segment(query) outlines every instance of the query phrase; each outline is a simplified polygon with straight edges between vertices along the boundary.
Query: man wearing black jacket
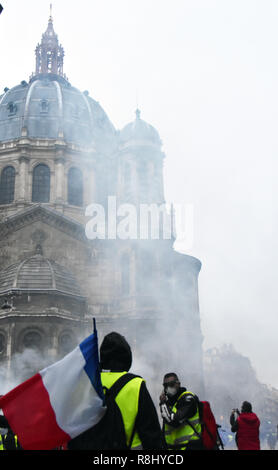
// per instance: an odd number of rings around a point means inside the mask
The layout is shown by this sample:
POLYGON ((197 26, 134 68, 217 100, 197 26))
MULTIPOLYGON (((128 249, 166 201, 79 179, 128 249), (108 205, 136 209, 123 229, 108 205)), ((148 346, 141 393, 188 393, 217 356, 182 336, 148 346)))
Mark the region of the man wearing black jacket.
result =
POLYGON ((163 432, 168 449, 193 450, 201 450, 203 447, 201 436, 201 426, 198 403, 198 397, 193 393, 182 387, 176 373, 171 372, 164 376, 163 384, 164 390, 160 396, 160 405, 161 415, 163 419, 163 432))
MULTIPOLYGON (((116 402, 120 410, 122 416, 127 445, 133 450, 137 450, 142 449, 146 450, 165 449, 165 446, 156 410, 144 380, 138 376, 134 376, 131 380, 122 387, 116 397, 116 402)), ((101 380, 104 391, 109 389, 122 377, 129 371, 132 363, 132 354, 130 346, 124 337, 118 333, 112 332, 104 337, 103 341, 100 347, 101 380)), ((90 431, 88 431, 69 442, 68 449, 78 449, 83 448, 90 449, 90 431)))
POLYGON ((7 419, 2 415, 0 415, 0 428, 4 428, 7 429, 7 433, 1 436, 2 441, 4 449, 5 450, 20 450, 21 448, 17 438, 14 434, 8 423, 7 419))

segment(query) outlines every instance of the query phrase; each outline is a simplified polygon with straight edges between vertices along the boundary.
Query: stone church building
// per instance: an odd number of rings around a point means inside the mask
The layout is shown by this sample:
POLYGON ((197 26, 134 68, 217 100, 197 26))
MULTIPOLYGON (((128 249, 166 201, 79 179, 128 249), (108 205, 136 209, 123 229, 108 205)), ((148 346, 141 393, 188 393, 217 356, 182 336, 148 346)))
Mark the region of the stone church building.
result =
POLYGON ((84 337, 92 332, 93 317, 97 324, 99 340, 109 331, 118 331, 126 336, 133 348, 134 356, 157 373, 160 382, 165 372, 176 370, 196 392, 203 389, 202 342, 198 298, 198 277, 201 265, 198 259, 173 251, 174 233, 167 239, 126 239, 88 238, 85 228, 91 218, 86 215, 86 207, 95 202, 106 209, 108 196, 114 196, 118 203, 128 203, 138 207, 140 203, 165 204, 163 184, 163 162, 165 157, 158 132, 142 119, 137 109, 134 121, 117 131, 103 109, 87 92, 74 87, 64 74, 63 65, 64 52, 53 27, 53 21, 50 15, 47 29, 35 50, 35 70, 28 81, 24 80, 11 89, 6 88, 0 98, 0 355, 0 362, 9 375, 13 374, 13 357, 31 349, 50 363, 60 358, 76 346, 84 337))

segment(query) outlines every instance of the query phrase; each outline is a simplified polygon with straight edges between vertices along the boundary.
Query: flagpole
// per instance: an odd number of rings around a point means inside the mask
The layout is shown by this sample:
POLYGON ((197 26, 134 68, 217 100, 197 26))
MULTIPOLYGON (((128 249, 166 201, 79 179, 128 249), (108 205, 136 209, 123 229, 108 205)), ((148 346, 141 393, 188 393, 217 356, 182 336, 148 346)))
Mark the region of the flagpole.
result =
POLYGON ((94 334, 97 332, 96 327, 96 321, 94 317, 93 320, 93 330, 94 334))

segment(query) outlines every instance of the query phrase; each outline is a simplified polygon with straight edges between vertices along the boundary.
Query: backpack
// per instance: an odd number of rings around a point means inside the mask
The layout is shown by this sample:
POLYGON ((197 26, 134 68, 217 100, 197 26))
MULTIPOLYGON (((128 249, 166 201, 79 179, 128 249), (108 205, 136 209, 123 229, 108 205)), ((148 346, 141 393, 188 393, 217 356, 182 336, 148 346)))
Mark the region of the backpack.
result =
POLYGON ((135 431, 135 422, 130 441, 127 445, 124 425, 121 412, 115 400, 116 396, 127 383, 134 378, 139 376, 127 373, 120 377, 113 385, 110 389, 106 389, 104 405, 108 408, 107 409, 104 416, 97 424, 80 435, 68 442, 68 450, 128 450, 131 446, 135 431))
POLYGON ((220 437, 218 433, 218 426, 210 406, 209 402, 205 401, 199 401, 199 411, 201 423, 202 431, 202 439, 204 447, 208 450, 219 450, 219 443, 220 437))

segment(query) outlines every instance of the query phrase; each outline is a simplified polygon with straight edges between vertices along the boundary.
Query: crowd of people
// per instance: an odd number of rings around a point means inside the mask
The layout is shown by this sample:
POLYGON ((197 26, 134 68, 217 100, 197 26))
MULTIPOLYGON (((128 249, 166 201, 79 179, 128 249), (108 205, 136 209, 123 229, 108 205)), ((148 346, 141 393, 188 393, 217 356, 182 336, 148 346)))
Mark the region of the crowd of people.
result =
MULTIPOLYGON (((124 337, 118 333, 112 332, 104 337, 100 349, 101 380, 105 396, 109 397, 109 391, 122 381, 123 385, 119 387, 114 400, 120 412, 121 421, 117 425, 123 427, 124 444, 119 444, 120 427, 114 431, 115 438, 111 445, 113 449, 152 450, 213 450, 224 449, 223 441, 220 430, 210 409, 210 422, 214 425, 211 429, 207 428, 207 437, 212 440, 210 446, 206 444, 204 429, 206 425, 205 421, 203 404, 209 402, 201 402, 196 394, 181 384, 177 373, 169 372, 164 375, 162 386, 163 390, 159 398, 160 420, 153 401, 146 385, 144 378, 128 373, 132 364, 132 352, 130 346, 124 337)), ((236 409, 232 410, 230 418, 231 432, 235 434, 235 440, 238 450, 260 450, 260 421, 257 415, 253 412, 251 403, 244 401, 240 411, 236 409)), ((95 449, 95 436, 99 431, 92 428, 68 442, 63 448, 68 450, 87 449, 95 449)), ((0 450, 21 450, 20 443, 12 431, 5 417, 0 415, 0 428, 6 428, 5 434, 0 435, 0 450)), ((270 443, 271 449, 275 449, 277 438, 274 434, 270 443)), ((104 450, 107 446, 105 431, 102 436, 104 450)))

